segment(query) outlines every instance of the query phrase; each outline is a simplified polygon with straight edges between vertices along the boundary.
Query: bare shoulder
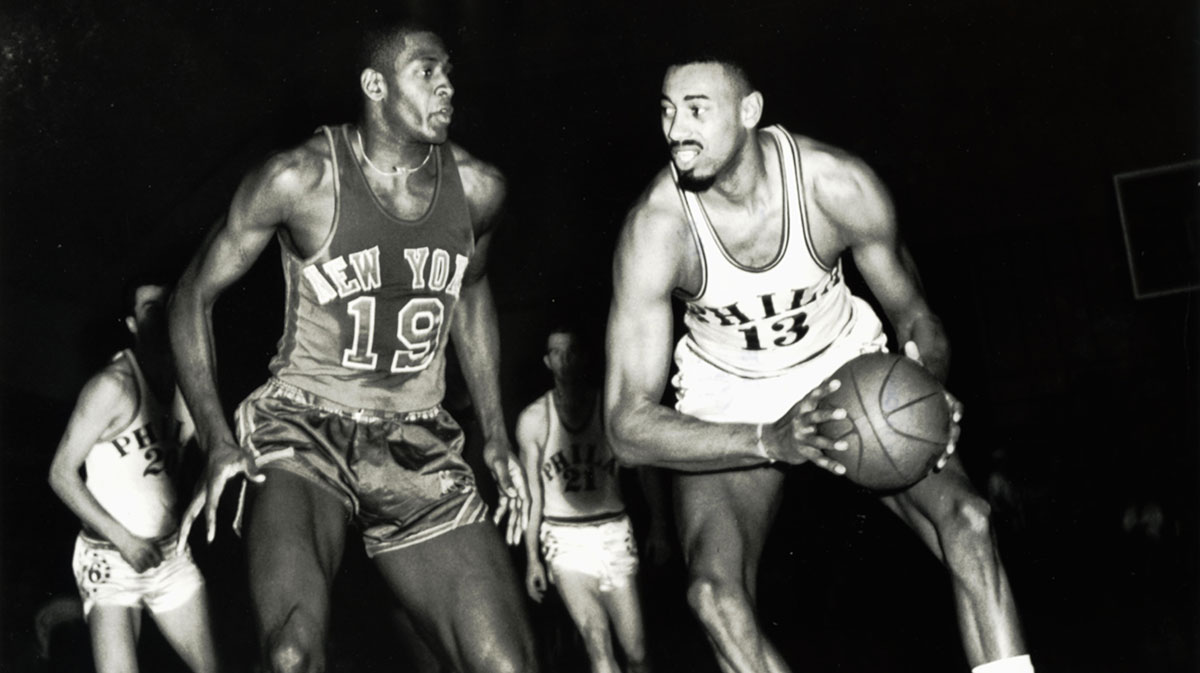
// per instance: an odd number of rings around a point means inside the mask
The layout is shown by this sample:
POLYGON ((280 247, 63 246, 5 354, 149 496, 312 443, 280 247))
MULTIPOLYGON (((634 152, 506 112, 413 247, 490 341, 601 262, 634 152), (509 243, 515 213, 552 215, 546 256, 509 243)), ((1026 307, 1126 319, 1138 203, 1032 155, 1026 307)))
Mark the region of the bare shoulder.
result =
POLYGON ((496 167, 477 158, 455 143, 447 141, 446 145, 450 148, 458 168, 465 194, 471 207, 477 225, 485 224, 493 218, 503 203, 506 193, 506 183, 503 175, 496 167))
POLYGON ((691 235, 675 184, 668 168, 659 172, 631 208, 626 217, 618 245, 618 253, 652 253, 678 259, 682 251, 691 247, 691 235))
POLYGON ((333 169, 332 150, 323 133, 311 137, 301 144, 292 148, 275 153, 266 160, 258 172, 263 186, 276 195, 291 199, 303 198, 321 187, 332 175, 333 169))
POLYGON ((548 421, 547 411, 543 395, 530 404, 519 414, 517 422, 517 437, 523 441, 539 441, 544 434, 544 430, 548 421))
POLYGON ((85 384, 79 396, 80 411, 95 416, 106 416, 110 422, 132 415, 137 400, 138 390, 135 376, 132 367, 125 357, 112 361, 91 377, 85 384))
POLYGON ((807 192, 820 209, 838 228, 851 234, 868 234, 880 227, 887 229, 892 225, 894 215, 890 196, 885 186, 868 164, 859 157, 843 149, 802 136, 794 136, 800 151, 807 192))

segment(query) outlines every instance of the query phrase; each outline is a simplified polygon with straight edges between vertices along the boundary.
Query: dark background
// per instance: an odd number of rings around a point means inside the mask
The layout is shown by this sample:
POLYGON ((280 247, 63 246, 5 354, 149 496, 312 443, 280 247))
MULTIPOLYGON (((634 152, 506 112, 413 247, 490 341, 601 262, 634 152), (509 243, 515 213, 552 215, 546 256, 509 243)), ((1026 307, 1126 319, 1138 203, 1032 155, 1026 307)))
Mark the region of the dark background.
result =
MULTIPOLYGON (((504 403, 511 417, 549 384, 539 361, 545 328, 562 314, 583 313, 600 330, 607 308, 612 247, 625 211, 667 158, 657 120, 663 57, 711 41, 735 45, 766 99, 765 120, 862 155, 891 187, 904 233, 956 350, 950 386, 967 406, 961 451, 979 487, 993 498, 1001 545, 1015 585, 1031 648, 1041 671, 1195 671, 1198 667, 1197 517, 1200 473, 1198 292, 1135 299, 1112 176, 1197 159, 1200 14, 1194 2, 743 2, 637 3, 505 2, 281 3, 7 0, 0 11, 0 331, 2 402, 0 409, 0 668, 32 670, 33 613, 49 596, 73 594, 69 552, 77 523, 45 484, 50 459, 80 385, 122 343, 118 294, 125 278, 149 267, 176 274, 226 204, 241 174, 272 150, 298 143, 319 124, 352 120, 357 108, 357 75, 348 57, 361 27, 407 11, 443 32, 456 60, 454 140, 504 171, 510 183, 508 218, 494 245, 491 276, 501 319, 504 403)), ((763 562, 763 623, 795 668, 848 671, 965 670, 944 572, 907 532, 868 497, 804 468, 793 473, 784 510, 763 562)), ((262 380, 283 316, 278 253, 273 248, 217 308, 222 388, 229 408, 262 380)), ((375 670, 405 657, 370 608, 371 571, 351 548, 335 611, 338 670, 375 670)), ((679 567, 672 565, 649 575, 651 647, 661 670, 710 670, 712 656, 682 607, 679 567)), ((238 545, 224 528, 215 547, 196 551, 217 596, 218 633, 230 663, 242 665, 252 647, 238 545)), ((1196 264, 1195 230, 1163 245, 1196 264)), ((169 662, 149 630, 147 648, 169 662)))

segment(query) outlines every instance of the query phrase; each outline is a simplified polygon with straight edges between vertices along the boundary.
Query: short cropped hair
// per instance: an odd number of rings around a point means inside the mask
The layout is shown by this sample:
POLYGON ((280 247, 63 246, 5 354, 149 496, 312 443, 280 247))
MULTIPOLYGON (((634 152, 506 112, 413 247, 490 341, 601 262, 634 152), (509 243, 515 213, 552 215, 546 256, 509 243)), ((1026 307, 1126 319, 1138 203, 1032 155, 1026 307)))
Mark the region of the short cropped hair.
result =
POLYGON ((716 64, 721 66, 734 85, 734 89, 739 97, 743 97, 755 91, 756 88, 750 78, 746 69, 738 58, 732 54, 718 49, 680 55, 668 62, 668 68, 674 68, 697 64, 716 64))
POLYGON ((406 20, 379 27, 368 28, 363 35, 358 59, 360 69, 371 68, 381 72, 390 72, 398 55, 405 49, 407 36, 419 33, 436 33, 427 27, 415 21, 406 20))
POLYGON ((169 293, 172 288, 172 283, 167 274, 157 271, 142 271, 126 278, 122 286, 121 305, 122 317, 136 315, 137 293, 138 288, 150 286, 162 287, 169 293))

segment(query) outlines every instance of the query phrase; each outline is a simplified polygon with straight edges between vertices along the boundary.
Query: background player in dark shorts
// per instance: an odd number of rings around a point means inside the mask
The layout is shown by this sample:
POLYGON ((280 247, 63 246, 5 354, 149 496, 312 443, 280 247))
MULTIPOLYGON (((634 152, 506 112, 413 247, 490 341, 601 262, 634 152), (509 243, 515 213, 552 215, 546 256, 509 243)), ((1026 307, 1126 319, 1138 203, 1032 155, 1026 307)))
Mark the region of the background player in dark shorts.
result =
POLYGON ((207 492, 199 494, 189 513, 194 517, 204 506, 209 540, 214 536, 216 507, 226 480, 243 473, 253 483, 247 521, 249 579, 264 658, 274 671, 324 670, 330 587, 341 560, 347 517, 356 516, 385 580, 421 631, 433 637, 440 655, 459 671, 535 671, 531 634, 511 561, 497 528, 487 524, 460 456, 461 434, 441 412, 447 340, 452 338, 484 432, 484 458, 500 489, 497 521, 509 513, 508 539, 520 540, 528 493, 507 439, 498 390, 498 339, 494 306, 485 270, 489 240, 506 190, 502 176, 446 139, 453 111, 449 56, 436 34, 402 26, 366 39, 360 83, 364 111, 358 124, 325 128, 297 147, 274 156, 244 179, 224 220, 214 230, 181 279, 171 310, 171 329, 185 393, 195 413, 201 445, 208 451, 207 492), (271 368, 273 380, 249 398, 239 415, 243 445, 236 444, 217 397, 210 311, 219 294, 248 270, 274 235, 282 244, 288 295, 284 334, 271 368))

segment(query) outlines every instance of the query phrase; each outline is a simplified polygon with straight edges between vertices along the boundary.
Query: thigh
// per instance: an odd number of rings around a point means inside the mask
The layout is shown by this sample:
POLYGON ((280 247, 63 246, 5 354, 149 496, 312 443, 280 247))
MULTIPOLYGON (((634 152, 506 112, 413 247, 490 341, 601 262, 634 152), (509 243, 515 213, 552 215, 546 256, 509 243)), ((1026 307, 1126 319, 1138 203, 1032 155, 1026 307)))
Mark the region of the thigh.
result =
POLYGON ((741 470, 693 474, 678 474, 676 478, 676 513, 685 560, 692 576, 704 576, 742 582, 752 593, 757 575, 757 567, 768 532, 778 510, 785 473, 775 467, 761 467, 741 470))
POLYGON ((141 608, 98 604, 91 609, 87 618, 97 673, 134 673, 138 670, 136 653, 138 636, 140 630, 141 608))
POLYGON ((445 653, 461 672, 470 673, 497 657, 515 662, 517 670, 535 670, 532 651, 532 637, 522 596, 509 553, 495 527, 486 522, 457 528, 416 545, 401 547, 373 557, 383 577, 423 631, 435 634, 445 653))
POLYGON ((574 623, 581 629, 587 626, 607 628, 607 613, 601 599, 601 593, 599 589, 599 578, 579 571, 567 568, 559 568, 554 573, 555 584, 574 623))
POLYGON ((252 486, 246 537, 250 591, 261 629, 267 634, 288 619, 293 611, 299 609, 323 631, 328 611, 329 591, 341 559, 348 513, 340 500, 329 491, 296 474, 284 470, 266 469, 264 483, 252 486))
POLYGON ((169 610, 152 612, 152 616, 164 637, 190 669, 197 673, 214 673, 218 670, 217 657, 212 635, 207 596, 202 588, 183 603, 169 610))

